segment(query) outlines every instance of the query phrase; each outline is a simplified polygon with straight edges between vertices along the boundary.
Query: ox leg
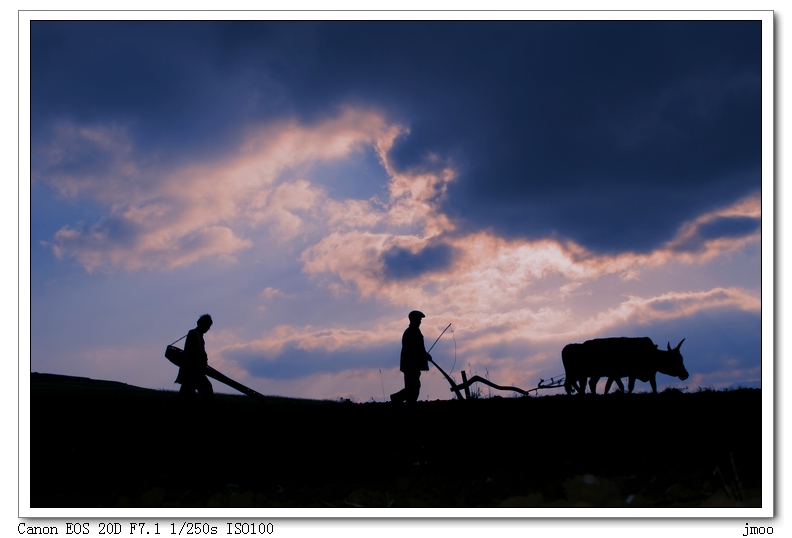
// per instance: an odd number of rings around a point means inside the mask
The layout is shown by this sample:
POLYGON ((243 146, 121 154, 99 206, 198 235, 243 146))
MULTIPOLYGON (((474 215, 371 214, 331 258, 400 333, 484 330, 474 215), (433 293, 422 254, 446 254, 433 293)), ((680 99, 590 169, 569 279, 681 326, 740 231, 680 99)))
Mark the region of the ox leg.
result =
POLYGON ((578 394, 582 395, 585 394, 586 380, 585 376, 584 378, 578 378, 575 382, 575 389, 577 390, 578 394))
POLYGON ((628 383, 628 393, 632 394, 634 389, 635 383, 635 379, 637 378, 631 377, 630 376, 628 383))
POLYGON ((589 381, 589 385, 590 391, 592 394, 596 394, 596 387, 598 382, 600 378, 598 377, 591 377, 589 381))
POLYGON ((649 380, 652 390, 653 393, 657 393, 656 379, 656 375, 652 375, 649 380))
MULTIPOLYGON (((580 379, 570 375, 566 375, 564 386, 566 393, 570 395, 574 394, 576 392, 581 393, 581 386, 580 379)), ((583 386, 583 391, 585 391, 585 386, 583 386)))
POLYGON ((569 395, 573 394, 574 381, 570 380, 568 376, 567 377, 565 381, 564 386, 564 387, 567 394, 569 395))
POLYGON ((606 384, 605 389, 605 394, 608 394, 612 385, 614 382, 617 384, 619 392, 624 393, 625 389, 623 384, 620 378, 616 377, 609 377, 606 384))

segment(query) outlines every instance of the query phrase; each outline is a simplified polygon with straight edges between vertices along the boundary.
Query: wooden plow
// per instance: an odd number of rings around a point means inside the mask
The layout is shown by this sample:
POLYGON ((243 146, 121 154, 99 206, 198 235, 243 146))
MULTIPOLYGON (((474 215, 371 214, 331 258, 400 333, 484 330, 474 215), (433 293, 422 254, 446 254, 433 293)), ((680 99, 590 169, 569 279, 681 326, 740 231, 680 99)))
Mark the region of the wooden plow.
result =
POLYGON ((540 379, 540 382, 537 387, 530 390, 537 391, 541 389, 546 389, 563 388, 565 383, 565 374, 562 374, 551 377, 549 380, 540 379))
POLYGON ((563 374, 552 377, 548 380, 541 379, 537 387, 527 390, 516 387, 508 386, 500 386, 486 379, 476 375, 468 379, 465 371, 461 370, 462 383, 458 384, 432 360, 432 364, 436 367, 451 385, 451 391, 456 393, 457 399, 471 399, 470 386, 478 382, 499 390, 506 390, 516 392, 525 396, 530 396, 533 391, 535 396, 540 389, 551 389, 560 388, 564 387, 565 377, 563 374), (461 396, 463 390, 465 397, 461 396))
MULTIPOLYGON (((206 366, 206 375, 248 396, 250 396, 264 403, 266 401, 265 396, 250 388, 226 376, 210 366, 206 366)), ((165 357, 176 366, 181 366, 183 358, 183 350, 173 345, 168 345, 165 353, 165 357)))
MULTIPOLYGON (((498 390, 507 390, 516 392, 525 396, 530 396, 532 392, 537 393, 542 389, 552 389, 564 387, 565 379, 565 374, 555 375, 548 380, 540 379, 538 386, 532 389, 526 390, 517 387, 507 386, 501 386, 477 375, 468 379, 465 371, 461 370, 462 383, 458 385, 440 366, 431 359, 429 360, 447 380, 451 386, 451 391, 455 393, 458 400, 471 399, 471 394, 469 388, 472 384, 479 382, 498 390), (465 398, 461 395, 464 390, 465 398)), ((446 331, 452 326, 450 322, 427 352, 431 351, 446 331)))

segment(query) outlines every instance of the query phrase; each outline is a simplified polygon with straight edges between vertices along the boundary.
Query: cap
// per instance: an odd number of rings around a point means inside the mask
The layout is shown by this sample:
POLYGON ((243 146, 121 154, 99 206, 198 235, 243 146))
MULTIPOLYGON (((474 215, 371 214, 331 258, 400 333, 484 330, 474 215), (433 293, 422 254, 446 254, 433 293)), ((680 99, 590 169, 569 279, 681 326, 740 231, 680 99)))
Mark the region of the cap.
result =
POLYGON ((411 320, 419 319, 426 317, 422 312, 415 310, 413 311, 412 311, 408 314, 408 318, 411 320))

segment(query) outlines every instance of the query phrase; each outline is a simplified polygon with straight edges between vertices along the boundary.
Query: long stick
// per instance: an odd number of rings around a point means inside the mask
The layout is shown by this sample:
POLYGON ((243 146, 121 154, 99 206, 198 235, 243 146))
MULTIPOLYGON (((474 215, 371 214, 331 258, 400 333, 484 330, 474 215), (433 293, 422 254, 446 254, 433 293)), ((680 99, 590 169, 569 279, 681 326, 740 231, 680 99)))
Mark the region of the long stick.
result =
POLYGON ((436 343, 437 343, 444 333, 450 328, 451 324, 450 322, 449 324, 441 333, 432 345, 427 352, 427 353, 431 351, 436 343))
MULTIPOLYGON (((456 388, 456 384, 452 378, 436 363, 430 358, 429 360, 441 373, 447 380, 450 384, 452 388, 456 393, 459 400, 463 400, 460 390, 456 388)), ((451 324, 450 322, 449 324, 441 333, 432 345, 427 352, 431 351, 435 345, 446 331, 450 328, 451 324)))

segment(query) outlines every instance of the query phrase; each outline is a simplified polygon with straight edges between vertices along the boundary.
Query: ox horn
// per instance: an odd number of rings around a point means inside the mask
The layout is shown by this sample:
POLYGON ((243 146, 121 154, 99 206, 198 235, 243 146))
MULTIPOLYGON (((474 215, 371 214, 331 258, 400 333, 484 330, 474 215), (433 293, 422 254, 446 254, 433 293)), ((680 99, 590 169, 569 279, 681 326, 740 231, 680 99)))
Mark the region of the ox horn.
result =
MULTIPOLYGON (((679 349, 684 341, 685 341, 685 338, 683 338, 678 345, 674 349, 675 351, 679 350, 679 349)), ((667 346, 667 350, 669 351, 673 351, 672 350, 670 346, 670 342, 668 342, 667 346)))

